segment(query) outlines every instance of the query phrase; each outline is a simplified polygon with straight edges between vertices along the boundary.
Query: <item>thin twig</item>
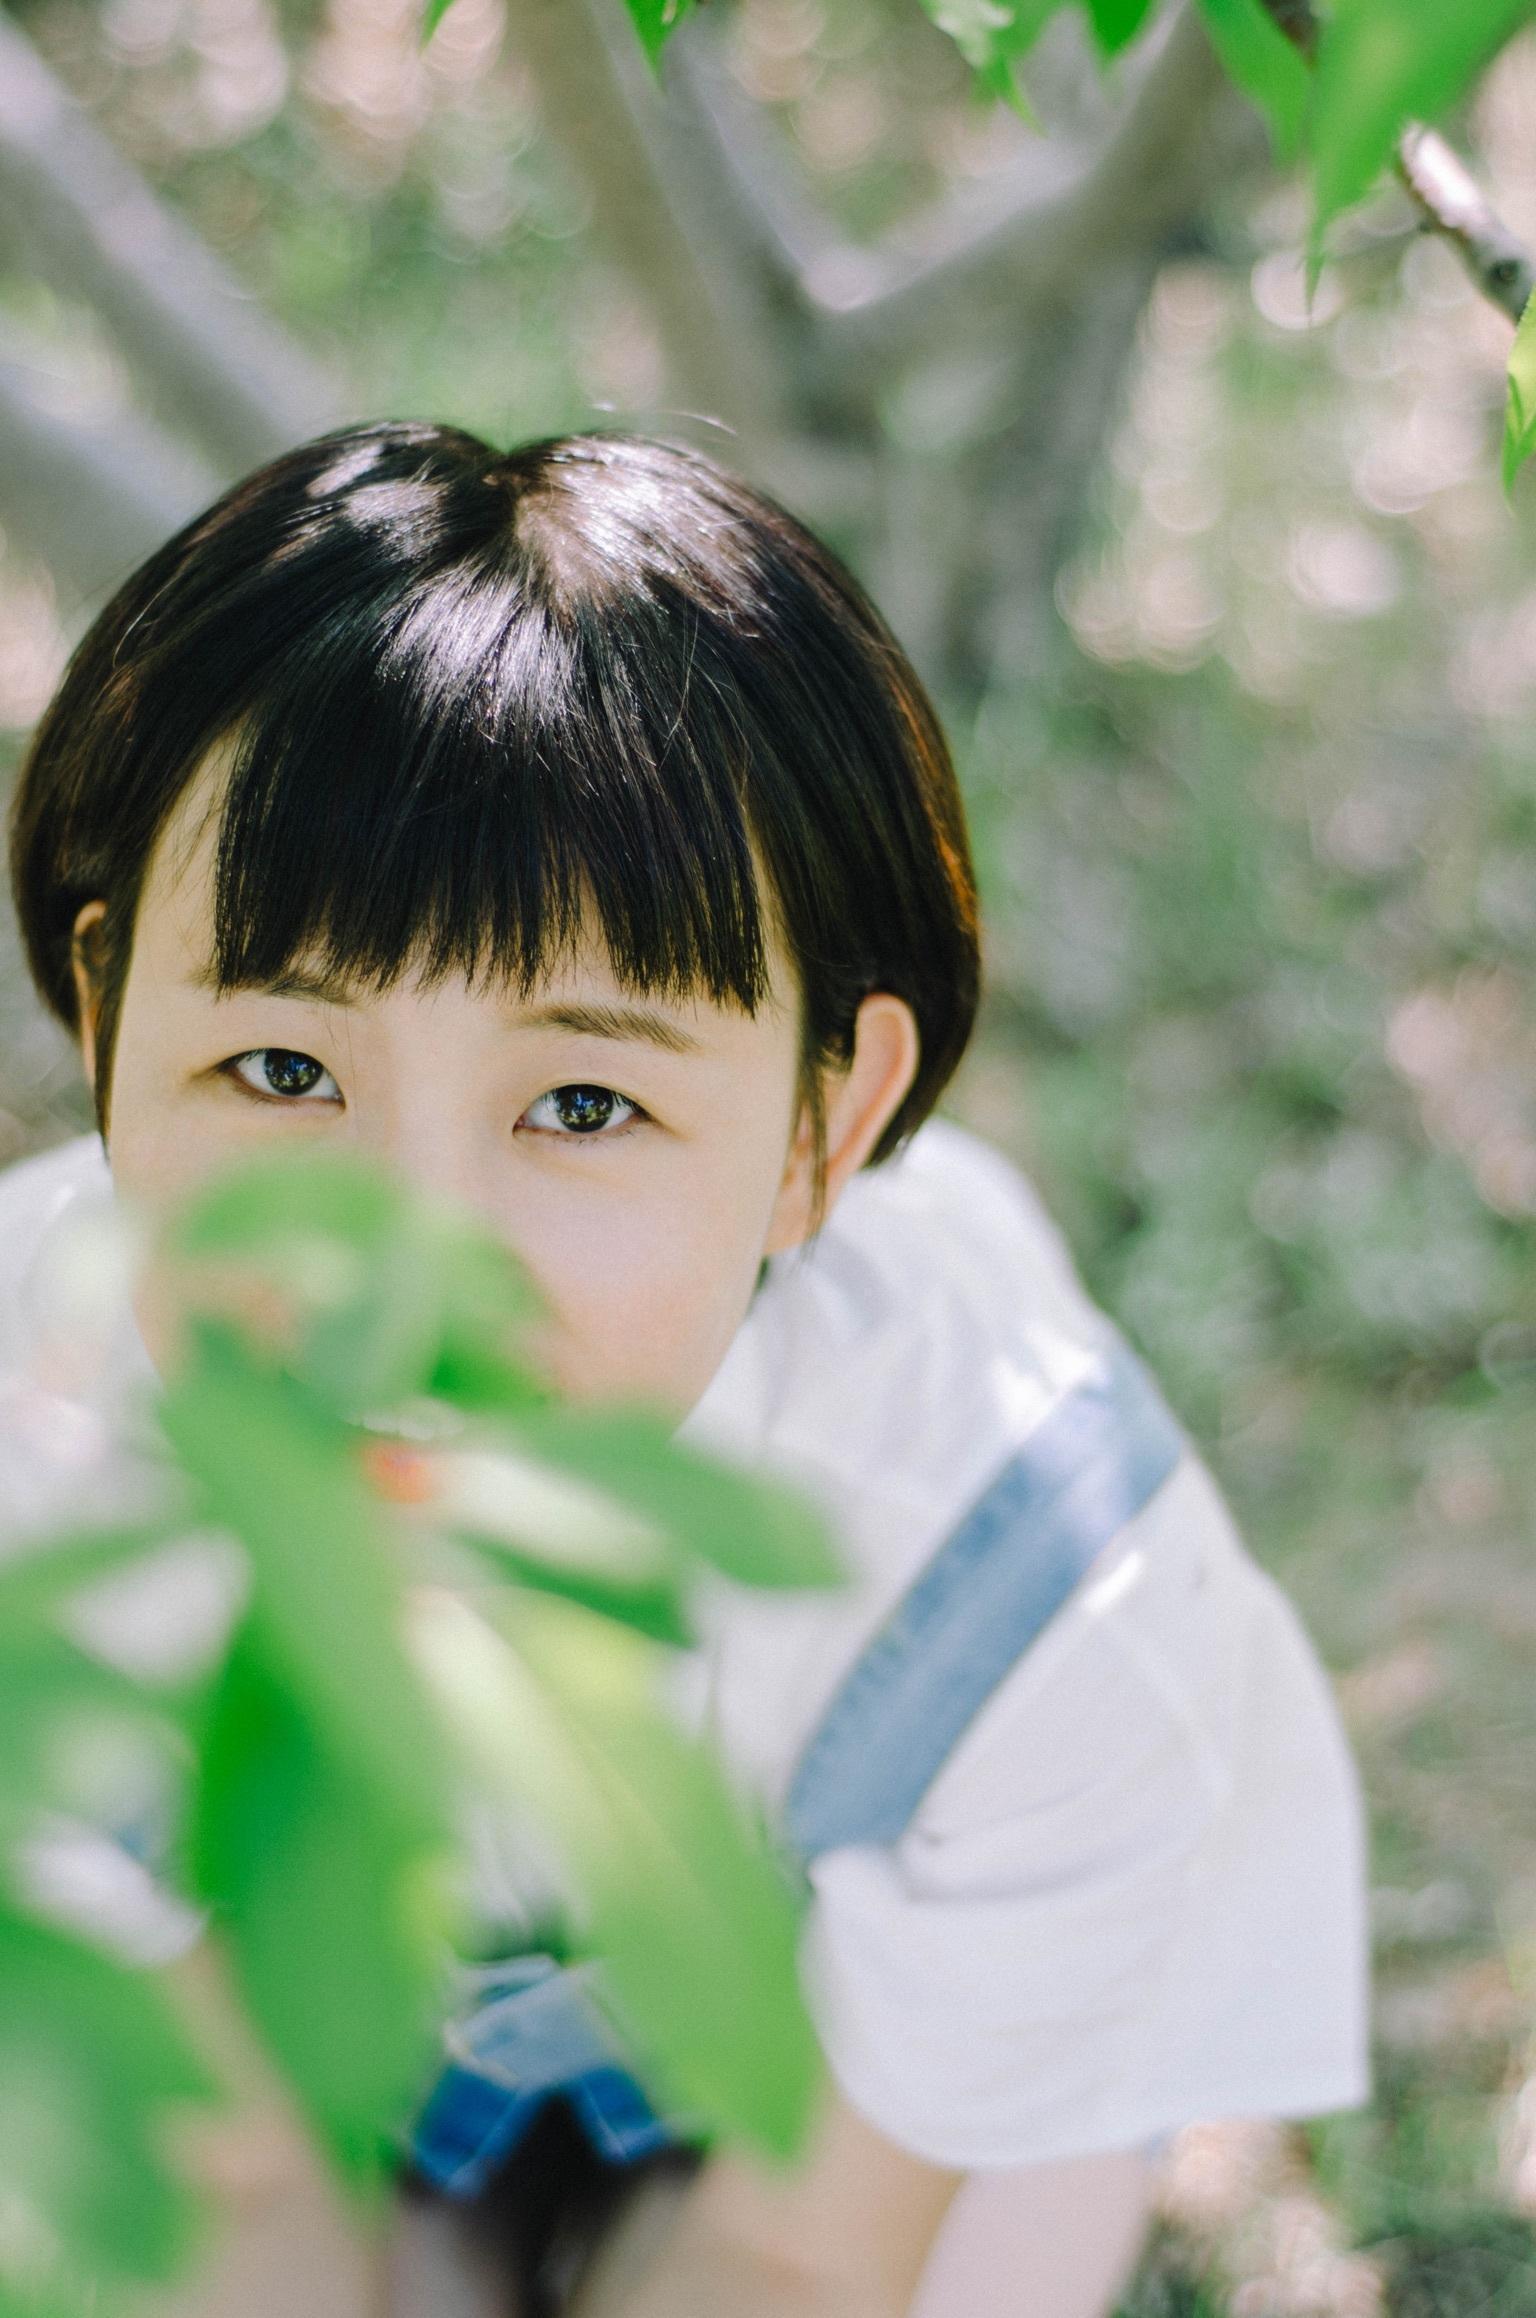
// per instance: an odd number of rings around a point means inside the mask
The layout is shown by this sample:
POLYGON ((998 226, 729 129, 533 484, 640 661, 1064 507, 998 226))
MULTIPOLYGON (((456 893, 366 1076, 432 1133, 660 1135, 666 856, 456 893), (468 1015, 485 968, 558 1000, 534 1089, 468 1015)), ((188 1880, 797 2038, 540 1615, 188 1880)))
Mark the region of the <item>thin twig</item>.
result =
POLYGON ((1401 137, 1396 161, 1397 173, 1433 228, 1452 242, 1482 294, 1518 322, 1536 284, 1536 271, 1530 253, 1500 218, 1465 164, 1441 136, 1414 124, 1401 137))
MULTIPOLYGON (((1450 241, 1480 292, 1513 320, 1519 320, 1536 284, 1536 267, 1528 250, 1499 216, 1466 165, 1442 136, 1419 124, 1408 124, 1400 138, 1394 168, 1428 227, 1450 241)), ((1321 27, 1310 0, 1262 0, 1274 24, 1308 61, 1315 63, 1321 27)))
POLYGON ((152 192, 43 61, 16 20, 0 6, 0 212, 52 285, 91 307, 108 323, 167 425, 190 433, 215 469, 229 476, 336 422, 340 388, 309 355, 257 306, 248 289, 226 271, 200 239, 152 192))

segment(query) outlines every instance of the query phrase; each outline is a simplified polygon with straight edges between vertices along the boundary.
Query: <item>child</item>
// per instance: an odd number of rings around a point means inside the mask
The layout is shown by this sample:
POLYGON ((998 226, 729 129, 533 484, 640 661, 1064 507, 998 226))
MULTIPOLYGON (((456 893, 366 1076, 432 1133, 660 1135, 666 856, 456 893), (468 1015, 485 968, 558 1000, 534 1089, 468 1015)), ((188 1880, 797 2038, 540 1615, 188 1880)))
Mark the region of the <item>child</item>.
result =
MULTIPOLYGON (((842 1593, 768 1598, 719 1586, 706 1597, 692 1708, 803 1850, 813 1889, 804 1978, 830 2070, 819 2133, 795 2174, 609 2134, 573 2076, 513 2136, 514 2083, 466 2126, 463 2069, 418 2128, 411 2260, 469 2203, 517 2231, 520 2309, 564 2302, 587 2318, 1096 2317, 1135 2256, 1158 2142, 1186 2120, 1235 2113, 1303 2117, 1367 2099, 1360 1795, 1324 1677, 1286 1601, 1242 1549, 1206 1474, 1082 1287, 1027 1186, 1002 1157, 934 1111, 970 1037, 979 980, 975 896, 961 801, 935 716, 897 645, 845 569, 784 511, 694 451, 615 433, 568 436, 503 455, 449 427, 379 423, 305 446, 245 481, 135 573, 85 638, 39 730, 14 804, 12 873, 30 964, 45 1001, 81 1040, 100 1130, 0 1182, 12 1364, 28 1358, 26 1271, 70 1201, 117 1190, 153 1208, 250 1150, 343 1142, 478 1210, 526 1262, 550 1317, 533 1350, 563 1393, 649 1399, 691 1440, 789 1474, 821 1500, 852 1574, 842 1593)), ((124 1359, 164 1354, 147 1310, 124 1359)))

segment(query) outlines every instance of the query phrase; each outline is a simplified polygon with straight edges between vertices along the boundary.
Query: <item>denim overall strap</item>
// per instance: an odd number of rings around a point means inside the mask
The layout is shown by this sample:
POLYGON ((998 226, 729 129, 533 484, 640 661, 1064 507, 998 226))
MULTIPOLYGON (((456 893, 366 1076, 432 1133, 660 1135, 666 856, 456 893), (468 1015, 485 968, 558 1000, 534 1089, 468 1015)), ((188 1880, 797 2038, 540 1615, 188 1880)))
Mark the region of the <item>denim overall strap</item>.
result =
MULTIPOLYGON (((1171 1474, 1185 1449, 1181 1432, 1137 1358, 1112 1334, 1086 1377, 1059 1401, 971 1505, 844 1677, 813 1734, 790 1784, 780 1826, 788 1849, 802 1864, 845 1843, 894 1843, 964 1731, 1105 1547, 1171 1474)), ((678 2137, 635 2082, 588 1996, 591 1964, 561 1967, 543 1955, 480 1969, 466 2010, 445 2032, 452 2061, 413 2128, 412 2153, 419 2168, 450 2194, 472 2196, 552 2091, 571 2097, 594 2144, 615 2159, 635 2158, 678 2137)))
POLYGON ((1169 1477, 1183 1454, 1183 1436, 1143 1365, 1118 1338, 1110 1338, 1090 1373, 1055 1405, 977 1498, 867 1646, 834 1694, 791 1781, 781 1821, 789 1846, 803 1860, 851 1843, 894 1843, 909 1825, 927 1789, 976 1715, 1077 1585, 1100 1552, 1169 1477))

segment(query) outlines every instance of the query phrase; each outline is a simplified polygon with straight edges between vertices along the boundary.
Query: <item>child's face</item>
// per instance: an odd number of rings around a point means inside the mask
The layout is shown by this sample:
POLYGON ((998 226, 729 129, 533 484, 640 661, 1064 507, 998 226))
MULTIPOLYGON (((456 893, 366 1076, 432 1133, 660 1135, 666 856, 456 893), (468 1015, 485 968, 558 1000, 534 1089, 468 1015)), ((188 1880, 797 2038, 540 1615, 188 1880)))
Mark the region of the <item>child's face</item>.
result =
MULTIPOLYGON (((320 1146, 364 1151, 415 1187, 470 1206, 525 1263, 549 1314, 529 1349, 559 1390, 575 1398, 642 1397, 680 1420, 708 1384, 748 1306, 762 1255, 802 1239, 810 1224, 810 1129, 796 1118, 798 1023, 793 967, 773 938, 771 1001, 754 1017, 704 999, 645 1003, 642 1019, 576 1025, 546 1018, 552 1008, 634 1010, 600 946, 587 946, 521 1004, 512 989, 488 994, 455 977, 428 991, 412 977, 384 994, 253 989, 218 995, 202 977, 211 953, 215 822, 205 810, 213 793, 207 774, 188 793, 158 843, 144 887, 121 1010, 111 1089, 109 1161, 119 1191, 154 1212, 227 1162, 259 1152, 320 1146)), ((915 1037, 882 1012, 884 1079, 829 1182, 829 1195, 873 1143, 916 1066, 915 1037)), ((163 1367, 167 1342, 146 1298, 139 1317, 151 1355, 163 1367)), ((872 1003, 911 1018, 899 1000, 872 1003)))

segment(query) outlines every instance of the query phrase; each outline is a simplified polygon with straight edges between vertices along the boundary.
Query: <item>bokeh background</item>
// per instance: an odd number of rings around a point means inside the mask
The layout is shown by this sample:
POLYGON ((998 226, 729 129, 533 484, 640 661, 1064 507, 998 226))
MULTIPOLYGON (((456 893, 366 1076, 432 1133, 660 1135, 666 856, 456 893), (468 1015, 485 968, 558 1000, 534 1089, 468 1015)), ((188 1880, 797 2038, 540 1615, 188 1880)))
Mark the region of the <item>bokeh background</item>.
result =
MULTIPOLYGON (((975 98, 953 48, 907 0, 708 0, 650 81, 616 1, 460 0, 424 49, 414 0, 33 0, 0 14, 0 771, 8 778, 73 640, 115 579, 228 478, 333 418, 428 414, 508 441, 609 422, 695 441, 777 491, 851 558, 933 685, 961 763, 983 875, 990 981, 981 1032, 947 1106, 1035 1173, 1096 1292, 1149 1354, 1334 1675, 1372 1800, 1377 2096, 1371 2110, 1298 2128, 1211 2122, 1175 2150, 1160 2227, 1126 2307, 1139 2318, 1536 2315, 1536 895, 1536 483, 1501 496, 1496 452, 1509 328, 1389 193, 1349 219, 1310 306, 1301 261, 1306 199, 1184 28, 1104 80, 1066 36, 1046 43, 1035 81, 1045 134, 975 98)), ((29 992, 8 916, 0 933, 0 1164, 90 1124, 74 1055, 29 992)), ((1536 245, 1536 41, 1503 54, 1461 127, 1505 216, 1536 245)))

